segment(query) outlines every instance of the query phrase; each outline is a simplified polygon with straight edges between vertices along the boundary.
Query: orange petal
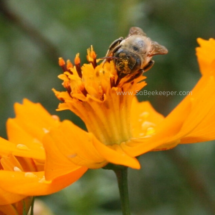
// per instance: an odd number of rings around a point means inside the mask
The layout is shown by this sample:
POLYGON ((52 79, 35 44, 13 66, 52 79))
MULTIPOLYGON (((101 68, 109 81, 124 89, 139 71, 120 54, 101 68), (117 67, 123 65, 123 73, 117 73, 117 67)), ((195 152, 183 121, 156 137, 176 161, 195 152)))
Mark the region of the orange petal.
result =
POLYGON ((214 100, 215 88, 214 89, 215 82, 214 77, 209 77, 211 78, 206 79, 205 86, 201 91, 201 92, 198 97, 194 98, 193 103, 193 107, 191 112, 189 116, 185 122, 181 130, 183 136, 184 136, 181 141, 182 143, 186 143, 188 140, 188 143, 204 141, 212 140, 215 139, 215 110, 215 98, 214 100))
POLYGON ((140 164, 138 160, 137 159, 127 155, 120 147, 119 145, 115 145, 111 147, 112 146, 107 146, 103 144, 98 141, 95 141, 94 144, 96 148, 99 152, 107 161, 118 165, 122 165, 137 169, 140 169, 140 164))
POLYGON ((39 140, 32 136, 28 133, 21 127, 17 123, 17 121, 13 119, 9 119, 7 122, 7 129, 8 139, 16 145, 21 144, 25 145, 28 149, 33 151, 36 153, 40 153, 43 160, 44 158, 45 160, 45 152, 42 144, 39 140))
POLYGON ((23 172, 17 172, 0 170, 0 185, 1 189, 2 187, 9 192, 13 193, 17 193, 17 194, 30 196, 47 195, 53 193, 54 193, 68 186, 78 180, 87 170, 87 168, 83 167, 81 167, 73 172, 57 178, 52 181, 46 181, 45 179, 44 172, 35 172, 31 173, 23 172))
POLYGON ((131 121, 133 132, 133 137, 140 137, 144 135, 146 135, 147 129, 151 127, 156 127, 159 123, 163 121, 164 117, 159 113, 155 111, 155 110, 150 103, 150 102, 147 101, 141 102, 140 103, 136 97, 133 100, 132 104, 132 108, 131 113, 132 113, 131 117, 131 121))
POLYGON ((39 103, 33 103, 26 99, 23 100, 23 105, 17 103, 14 105, 16 116, 16 118, 12 120, 16 120, 17 124, 18 124, 27 132, 34 137, 41 141, 45 133, 49 131, 52 127, 54 127, 58 125, 59 121, 53 118, 52 117, 39 103))
POLYGON ((12 193, 8 192, 3 189, 0 188, 0 207, 1 205, 12 204, 21 200, 25 198, 27 196, 12 193))
POLYGON ((106 164, 105 160, 99 154, 96 150, 93 144, 93 140, 92 136, 75 125, 72 122, 64 120, 59 127, 54 129, 44 136, 44 145, 47 157, 45 167, 46 175, 47 179, 52 179, 62 175, 66 174, 79 166, 85 166, 89 168, 100 168, 106 164))
POLYGON ((12 154, 16 156, 25 157, 33 158, 43 160, 44 158, 44 153, 41 153, 41 150, 37 151, 36 150, 32 150, 23 144, 15 144, 8 141, 0 137, 0 154, 4 154, 9 155, 7 154, 12 154))
POLYGON ((214 129, 214 114, 215 102, 213 99, 215 93, 214 82, 214 78, 209 76, 203 76, 199 81, 192 91, 192 94, 188 95, 156 128, 153 136, 146 138, 139 138, 134 139, 127 143, 122 146, 125 151, 132 156, 136 156, 147 152, 153 150, 159 150, 168 149, 174 147, 181 142, 184 143, 186 140, 190 142, 198 142, 204 140, 215 139, 214 129), (200 135, 202 136, 198 135, 198 131, 200 135))
POLYGON ((206 75, 215 74, 215 40, 211 38, 212 39, 206 40, 199 38, 198 37, 197 41, 200 45, 201 46, 196 48, 196 52, 200 68, 202 75, 206 75))
POLYGON ((141 138, 135 138, 125 143, 121 144, 121 146, 126 153, 131 156, 135 156, 135 157, 148 152, 151 151, 157 150, 159 147, 163 148, 159 150, 164 150, 169 149, 174 147, 179 143, 177 137, 176 139, 174 135, 173 137, 169 136, 171 137, 164 137, 161 139, 155 137, 141 138))
POLYGON ((12 206, 14 205, 3 205, 1 206, 0 207, 0 215, 18 215, 16 209, 12 206))
POLYGON ((131 156, 138 156, 145 153, 156 149, 160 147, 163 149, 163 148, 167 149, 167 144, 171 148, 175 146, 175 145, 179 143, 178 139, 176 138, 176 134, 179 132, 184 121, 189 114, 189 110, 191 109, 191 103, 190 103, 186 101, 186 102, 178 106, 160 123, 159 123, 157 127, 155 127, 155 131, 154 134, 145 137, 139 138, 134 138, 127 142, 121 145, 121 146, 125 152, 131 156))
POLYGON ((2 169, 10 171, 16 171, 14 170, 20 171, 24 171, 23 167, 22 166, 18 160, 14 155, 10 154, 9 155, 5 156, 7 155, 2 156, 0 161, 1 163, 2 169))

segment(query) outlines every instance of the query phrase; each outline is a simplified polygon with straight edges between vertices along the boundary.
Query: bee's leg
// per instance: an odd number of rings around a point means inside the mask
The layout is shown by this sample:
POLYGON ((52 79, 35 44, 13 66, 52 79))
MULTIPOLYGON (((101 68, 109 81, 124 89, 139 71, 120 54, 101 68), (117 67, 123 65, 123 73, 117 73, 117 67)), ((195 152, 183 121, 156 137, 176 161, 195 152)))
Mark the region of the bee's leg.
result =
POLYGON ((132 75, 125 83, 128 83, 142 75, 144 71, 141 69, 137 71, 136 74, 132 75))
POLYGON ((117 39, 110 44, 112 45, 110 45, 108 50, 112 52, 113 52, 116 47, 121 43, 124 38, 122 37, 121 37, 117 39))
POLYGON ((119 48, 121 47, 119 45, 123 39, 123 37, 121 37, 112 42, 108 49, 107 53, 106 53, 105 57, 113 56, 114 52, 119 48))
POLYGON ((119 83, 122 78, 126 76, 126 74, 117 72, 118 73, 118 77, 116 82, 114 86, 118 86, 119 83))
POLYGON ((145 72, 152 68, 153 64, 154 66, 154 61, 152 60, 150 60, 148 64, 143 68, 144 73, 145 72))

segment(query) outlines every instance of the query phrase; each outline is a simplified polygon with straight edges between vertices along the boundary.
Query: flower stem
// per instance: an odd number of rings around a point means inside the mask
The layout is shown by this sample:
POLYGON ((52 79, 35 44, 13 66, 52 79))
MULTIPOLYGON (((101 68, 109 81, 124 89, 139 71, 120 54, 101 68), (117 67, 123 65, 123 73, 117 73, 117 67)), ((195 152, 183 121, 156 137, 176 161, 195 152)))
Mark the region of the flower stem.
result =
POLYGON ((30 212, 30 215, 33 215, 34 213, 34 204, 35 198, 33 196, 32 200, 30 212))
POLYGON ((128 191, 128 187, 127 172, 127 168, 121 168, 117 169, 114 169, 114 171, 116 175, 118 183, 119 190, 120 194, 121 204, 123 215, 131 215, 130 210, 129 200, 128 191))

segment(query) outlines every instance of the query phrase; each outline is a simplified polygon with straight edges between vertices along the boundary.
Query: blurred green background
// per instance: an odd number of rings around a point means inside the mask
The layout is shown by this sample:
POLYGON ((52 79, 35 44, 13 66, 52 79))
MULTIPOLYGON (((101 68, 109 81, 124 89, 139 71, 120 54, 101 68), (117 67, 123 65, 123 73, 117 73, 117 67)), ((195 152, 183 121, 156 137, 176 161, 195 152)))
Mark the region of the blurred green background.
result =
MULTIPOLYGON (((155 57, 156 64, 146 75, 148 84, 145 89, 152 90, 189 91, 195 84, 200 76, 195 54, 196 38, 200 37, 206 39, 215 36, 215 0, 144 0, 117 0, 102 1, 96 0, 63 1, 55 0, 38 1, 14 0, 0 0, 0 123, 0 135, 6 138, 5 123, 8 117, 14 117, 13 104, 27 98, 33 101, 42 103, 51 113, 55 114, 58 102, 50 89, 54 88, 61 91, 61 81, 56 78, 61 71, 58 65, 58 56, 73 60, 76 53, 80 52, 82 61, 86 63, 86 49, 92 44, 99 57, 104 57, 107 49, 111 42, 121 36, 126 36, 131 26, 139 26, 154 40, 167 47, 169 51, 168 55, 155 57)), ((182 215, 209 215, 215 214, 215 143, 203 143, 185 146, 182 145, 173 150, 161 152, 148 153, 140 157, 142 170, 129 170, 129 185, 132 214, 137 215, 182 215)), ((110 171, 101 169, 88 171, 78 182, 56 194, 41 198, 52 210, 55 214, 69 215, 121 215, 118 190, 114 174, 110 171)), ((150 100, 157 110, 165 115, 182 100, 184 96, 140 96, 139 100, 150 100)), ((83 128, 83 123, 69 111, 56 113, 63 119, 70 119, 83 128)))

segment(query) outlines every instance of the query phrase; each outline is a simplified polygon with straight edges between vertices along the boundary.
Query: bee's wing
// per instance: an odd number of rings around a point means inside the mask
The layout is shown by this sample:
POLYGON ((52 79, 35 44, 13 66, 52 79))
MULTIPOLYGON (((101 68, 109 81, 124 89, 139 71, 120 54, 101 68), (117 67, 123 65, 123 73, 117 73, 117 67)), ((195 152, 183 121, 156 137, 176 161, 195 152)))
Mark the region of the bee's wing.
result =
POLYGON ((139 35, 146 36, 146 34, 141 28, 137 27, 131 27, 129 31, 129 32, 128 36, 135 35, 139 35))
POLYGON ((154 41, 152 41, 152 48, 149 54, 150 55, 152 56, 157 55, 163 55, 168 53, 168 51, 165 47, 154 41))

